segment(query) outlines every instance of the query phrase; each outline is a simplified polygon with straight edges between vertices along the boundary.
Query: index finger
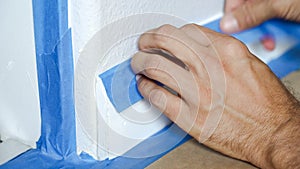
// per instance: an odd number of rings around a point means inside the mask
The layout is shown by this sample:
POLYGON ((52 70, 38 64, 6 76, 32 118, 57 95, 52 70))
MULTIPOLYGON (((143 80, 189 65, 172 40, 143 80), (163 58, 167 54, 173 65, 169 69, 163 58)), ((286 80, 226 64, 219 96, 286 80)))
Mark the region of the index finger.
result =
POLYGON ((191 45, 197 45, 197 47, 201 45, 194 43, 196 42, 192 42, 192 39, 187 36, 184 32, 173 26, 169 25, 164 25, 156 29, 151 30, 145 33, 140 36, 138 44, 140 49, 143 51, 144 50, 155 49, 162 49, 167 52, 176 57, 184 63, 189 69, 195 65, 193 64, 195 61, 200 59, 198 57, 194 50, 195 47, 191 45))

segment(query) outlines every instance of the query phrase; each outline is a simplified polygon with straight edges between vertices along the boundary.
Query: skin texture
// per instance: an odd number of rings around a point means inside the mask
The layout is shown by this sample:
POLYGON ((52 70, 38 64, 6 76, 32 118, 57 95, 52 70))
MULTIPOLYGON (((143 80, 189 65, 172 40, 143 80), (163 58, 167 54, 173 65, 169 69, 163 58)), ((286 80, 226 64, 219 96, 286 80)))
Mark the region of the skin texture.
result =
POLYGON ((200 142, 218 151, 235 158, 247 161, 261 168, 295 168, 300 167, 300 151, 298 143, 300 139, 300 106, 298 101, 293 97, 265 64, 252 54, 248 50, 244 44, 230 36, 218 33, 198 25, 191 24, 178 28, 169 25, 164 25, 156 29, 148 31, 141 36, 138 43, 140 50, 133 58, 131 63, 133 71, 137 74, 139 91, 147 99, 180 127, 200 142), (166 58, 155 54, 143 52, 154 48, 166 51, 181 60, 189 69, 184 69, 166 58), (159 85, 155 81, 159 82, 172 89, 175 93, 168 90, 159 85))

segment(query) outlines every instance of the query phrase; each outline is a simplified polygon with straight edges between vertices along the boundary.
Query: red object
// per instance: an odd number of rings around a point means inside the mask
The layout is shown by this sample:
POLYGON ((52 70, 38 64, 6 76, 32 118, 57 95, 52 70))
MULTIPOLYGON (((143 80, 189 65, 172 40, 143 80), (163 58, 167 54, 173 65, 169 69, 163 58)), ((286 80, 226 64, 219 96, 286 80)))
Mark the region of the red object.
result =
POLYGON ((269 51, 273 51, 274 50, 276 46, 275 39, 273 37, 269 36, 266 36, 262 38, 261 41, 261 42, 265 49, 269 51))

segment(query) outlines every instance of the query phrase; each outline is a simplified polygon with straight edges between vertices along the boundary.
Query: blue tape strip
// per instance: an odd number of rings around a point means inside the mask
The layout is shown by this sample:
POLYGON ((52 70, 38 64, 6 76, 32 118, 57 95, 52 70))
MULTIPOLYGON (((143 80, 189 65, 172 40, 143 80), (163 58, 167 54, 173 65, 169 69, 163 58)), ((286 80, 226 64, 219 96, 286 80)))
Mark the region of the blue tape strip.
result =
MULTIPOLYGON (((43 1, 33 0, 33 4, 35 31, 36 50, 41 108, 42 122, 42 132, 41 137, 37 144, 39 149, 30 150, 5 164, 0 166, 1 169, 7 169, 22 168, 25 166, 30 169, 41 168, 103 168, 107 169, 114 168, 143 168, 155 161, 172 149, 190 139, 190 136, 183 137, 185 133, 177 127, 173 125, 173 129, 167 128, 156 135, 146 140, 131 150, 122 157, 119 157, 113 160, 95 161, 88 155, 84 153, 79 156, 76 155, 74 104, 73 95, 73 70, 71 38, 70 31, 67 26, 67 1, 43 1), (139 156, 144 158, 128 158, 133 156, 139 156), (144 157, 148 155, 154 155, 149 157, 144 157), (160 155, 158 151, 162 152, 160 155)), ((290 36, 300 36, 299 26, 292 23, 280 22, 275 20, 267 23, 260 27, 235 35, 239 39, 246 43, 256 40, 268 33, 276 31, 272 34, 277 37, 289 35, 290 36)), ((272 70, 280 77, 281 77, 299 68, 299 44, 294 49, 288 52, 278 59, 273 61, 269 64, 272 70), (281 66, 286 63, 289 66, 281 66)), ((128 70, 130 60, 123 64, 125 65, 115 69, 125 70, 132 77, 129 78, 135 80, 134 75, 128 70)), ((131 89, 130 94, 135 94, 134 99, 129 99, 131 104, 141 98, 136 89, 131 89)), ((207 27, 218 30, 218 20, 207 25, 207 27)), ((102 80, 106 80, 109 76, 101 76, 102 80)), ((130 80, 129 86, 137 86, 130 80)), ((106 84, 108 87, 114 85, 106 84)), ((124 109, 124 106, 119 109, 124 109)))
POLYGON ((84 160, 80 158, 75 154, 70 155, 65 157, 63 156, 55 156, 54 154, 48 153, 43 152, 38 149, 34 149, 26 152, 22 154, 16 158, 4 164, 4 165, 0 166, 1 169, 18 169, 22 168, 31 169, 68 169, 72 168, 76 169, 77 168, 79 169, 86 168, 84 169, 91 168, 99 163, 94 160, 84 160))
MULTIPOLYGON (((138 90, 136 84, 135 75, 132 71, 130 65, 130 59, 114 67, 99 75, 104 85, 107 95, 111 102, 115 106, 116 111, 121 112, 135 103, 143 99, 138 90)), ((290 36, 296 37, 300 37, 300 25, 292 22, 285 22, 277 20, 273 20, 268 22, 267 22, 260 26, 243 32, 238 34, 232 35, 245 43, 251 43, 256 41, 265 36, 272 36, 275 40, 279 40, 283 37, 290 36), (290 35, 292 31, 293 35, 290 35)), ((219 25, 220 19, 210 23, 204 26, 216 31, 221 32, 219 25)), ((278 68, 281 69, 274 73, 283 72, 282 68, 278 68)), ((276 69, 276 65, 273 66, 274 71, 276 69)), ((296 65, 292 67, 297 67, 296 65)), ((285 71, 288 72, 288 70, 285 71)))
POLYGON ((71 31, 68 27, 68 6, 67 1, 62 1, 58 0, 48 1, 32 0, 33 7, 35 38, 37 67, 41 113, 41 135, 37 145, 37 149, 31 150, 8 162, 0 167, 2 169, 17 169, 26 167, 30 169, 43 168, 89 168, 95 165, 95 161, 83 160, 78 157, 76 153, 76 132, 73 90, 73 61, 72 50, 71 31))
POLYGON ((166 154, 178 146, 184 143, 192 137, 188 135, 176 125, 171 124, 171 125, 167 127, 158 133, 141 143, 122 156, 110 161, 107 160, 106 162, 97 164, 91 168, 95 169, 99 168, 110 169, 118 169, 122 168, 131 169, 142 169, 146 167, 166 154))
POLYGON ((75 117, 73 89, 73 67, 73 62, 71 36, 71 32, 68 28, 67 1, 45 1, 33 0, 34 27, 35 31, 36 50, 36 54, 40 101, 42 124, 41 136, 37 144, 38 149, 42 151, 61 156, 67 156, 76 151, 76 138, 75 117))
MULTIPOLYGON (((288 33, 293 32, 293 36, 300 36, 300 26, 294 23, 278 21, 279 20, 273 20, 259 27, 246 31, 242 33, 236 34, 234 36, 245 43, 250 43, 254 42, 258 40, 262 37, 266 35, 272 35, 276 40, 280 40, 280 38, 287 36, 292 36, 288 33)), ((134 75, 130 67, 130 59, 120 64, 122 66, 117 66, 100 75, 106 89, 108 96, 111 100, 117 95, 112 96, 112 91, 124 87, 122 88, 127 88, 123 86, 128 86, 129 82, 131 87, 136 85, 129 80, 125 81, 124 83, 120 82, 114 84, 116 86, 113 86, 113 79, 111 76, 117 76, 113 78, 121 78, 122 80, 123 76, 128 76, 128 79, 135 80, 134 75), (114 72, 119 71, 118 74, 114 72)), ((286 53, 281 57, 269 63, 270 67, 278 77, 282 77, 286 75, 291 72, 300 68, 300 56, 299 45, 294 48, 286 53)), ((132 152, 134 153, 141 152, 147 152, 151 155, 151 151, 155 150, 159 151, 165 149, 167 145, 172 145, 172 139, 179 140, 181 137, 169 131, 163 131, 167 133, 159 136, 160 142, 152 141, 152 137, 146 140, 126 154, 125 156, 131 156, 132 152), (150 143, 158 144, 153 146, 154 145, 150 143), (162 143, 163 141, 163 145, 158 143, 162 143)), ((149 158, 139 159, 132 158, 120 157, 114 160, 108 164, 106 168, 124 168, 125 165, 127 169, 128 168, 144 168, 164 155, 162 154, 149 158)), ((140 95, 137 89, 135 90, 124 91, 120 94, 125 94, 127 98, 129 97, 139 98, 141 99, 140 95)), ((217 20, 205 26, 217 31, 219 31, 219 20, 217 20)), ((189 139, 189 136, 179 143, 182 144, 189 139)), ((127 101, 125 105, 130 106, 130 102, 127 101)), ((114 102, 112 103, 117 107, 119 106, 114 102)), ((140 154, 141 158, 144 154, 140 154)), ((97 165, 94 167, 98 167, 97 165)))
POLYGON ((276 59, 272 61, 268 64, 272 71, 280 78, 282 78, 295 71, 300 69, 300 44, 298 44, 290 50, 277 59, 276 59))
MULTIPOLYGON (((25 166, 29 169, 44 168, 108 168, 131 168, 143 168, 159 158, 168 151, 154 156, 142 158, 132 158, 120 157, 113 160, 96 161, 83 152, 79 157, 76 153, 75 121, 74 110, 73 87, 73 64, 71 40, 71 32, 66 25, 67 21, 67 1, 43 1, 33 0, 33 6, 37 62, 39 88, 41 109, 42 125, 42 129, 41 136, 37 144, 37 149, 27 151, 16 158, 0 166, 1 169, 19 169, 25 166)), ((189 136, 183 137, 182 134, 187 135, 177 127, 179 131, 165 129, 163 133, 160 137, 153 137, 138 146, 129 152, 128 156, 136 155, 134 156, 144 155, 151 150, 159 150, 157 146, 169 148, 169 151, 189 139, 189 136), (171 139, 173 144, 171 145, 160 140, 165 137, 171 139)))
POLYGON ((100 75, 98 76, 101 78, 107 93, 107 95, 117 111, 121 112, 135 103, 139 101, 144 98, 140 95, 140 94, 137 88, 136 80, 135 79, 135 75, 132 70, 130 64, 131 59, 128 60, 112 68, 100 75))
MULTIPOLYGON (((241 41, 246 44, 249 44, 255 42, 263 37, 268 36, 272 36, 276 39, 274 40, 279 40, 283 37, 289 36, 290 37, 294 37, 299 40, 300 34, 300 28, 299 24, 294 22, 284 21, 276 19, 271 19, 273 20, 268 21, 257 27, 235 34, 231 35, 233 36, 241 41)), ((219 25, 220 21, 220 19, 219 19, 205 25, 205 27, 206 27, 218 32, 221 32, 219 25)))

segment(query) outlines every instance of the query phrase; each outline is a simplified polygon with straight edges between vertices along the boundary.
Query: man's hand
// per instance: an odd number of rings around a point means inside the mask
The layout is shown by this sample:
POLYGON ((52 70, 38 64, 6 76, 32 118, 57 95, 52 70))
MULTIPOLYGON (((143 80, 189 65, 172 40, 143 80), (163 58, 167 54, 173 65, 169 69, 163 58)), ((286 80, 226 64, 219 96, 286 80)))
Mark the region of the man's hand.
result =
POLYGON ((200 142, 216 150, 233 157, 250 162, 259 167, 266 168, 284 168, 300 166, 300 150, 298 145, 300 138, 300 108, 299 103, 285 88, 266 65, 248 51, 247 47, 239 41, 229 36, 217 33, 206 28, 196 25, 186 25, 178 29, 169 25, 165 25, 159 28, 144 33, 139 40, 140 51, 132 59, 132 68, 138 76, 138 88, 142 95, 180 127, 200 142), (186 69, 162 56, 144 52, 154 48, 166 51, 178 58, 186 65, 186 69), (172 89, 171 91, 157 84, 157 81, 172 89))
POLYGON ((233 33, 241 31, 258 25, 269 19, 274 18, 279 18, 294 21, 300 21, 300 0, 226 0, 225 7, 225 15, 221 21, 220 26, 223 32, 228 33, 233 33))

